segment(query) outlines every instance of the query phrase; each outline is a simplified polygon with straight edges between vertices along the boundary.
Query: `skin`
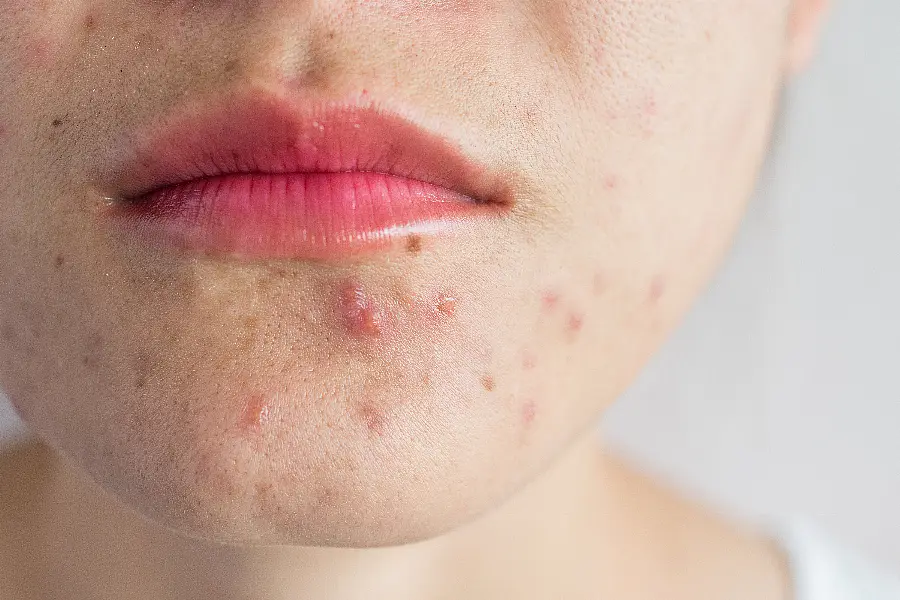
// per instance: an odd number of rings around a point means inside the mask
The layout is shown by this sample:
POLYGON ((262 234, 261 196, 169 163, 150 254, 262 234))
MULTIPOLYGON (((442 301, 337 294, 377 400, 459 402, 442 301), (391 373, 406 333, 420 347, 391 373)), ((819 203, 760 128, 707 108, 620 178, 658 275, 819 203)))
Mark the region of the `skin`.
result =
MULTIPOLYGON (((38 475, 14 479, 22 493, 3 500, 35 524, 17 539, 61 540, 60 529, 95 519, 110 527, 85 526, 73 539, 98 557, 105 547, 116 564, 115 540, 153 550, 127 581, 107 581, 105 591, 136 585, 153 597, 191 596, 205 573, 221 585, 209 597, 237 597, 252 578, 260 598, 279 581, 255 544, 303 546, 279 553, 295 584, 305 565, 317 573, 405 572, 425 573, 391 597, 454 597, 448 577, 465 573, 479 598, 514 589, 518 597, 546 597, 528 576, 498 565, 488 573, 453 557, 521 552, 530 577, 569 582, 572 598, 596 588, 599 564, 609 597, 653 597, 639 573, 658 572, 672 597, 710 597, 739 588, 747 599, 787 594, 780 563, 762 541, 737 531, 631 474, 585 441, 593 424, 629 383, 685 312, 728 247, 764 157, 781 87, 809 59, 825 3, 814 0, 559 1, 435 2, 75 2, 16 2, 0 16, 0 342, 0 386, 44 445, 20 450, 10 474, 33 468, 38 475), (103 219, 102 175, 123 137, 195 97, 227 89, 263 94, 289 90, 318 100, 362 93, 407 110, 415 119, 457 141, 465 152, 508 176, 515 190, 512 214, 448 238, 410 240, 405 252, 353 262, 250 262, 185 254, 114 234, 103 219), (178 556, 196 566, 196 578, 183 582, 152 569, 178 556), (640 530, 656 540, 623 557, 611 552, 640 530), (593 525, 589 537, 552 521, 564 513, 593 525), (699 567, 673 576, 660 547, 699 567), (320 547, 377 547, 416 543, 401 549, 338 552, 320 547), (364 311, 387 310, 391 326, 383 329, 364 311), (224 556, 241 576, 222 580, 224 556), (554 555, 592 560, 549 565, 554 555), (735 564, 708 562, 732 550, 735 564), (77 498, 63 511, 57 499, 77 498)), ((96 591, 104 573, 81 570, 77 578, 96 591)))

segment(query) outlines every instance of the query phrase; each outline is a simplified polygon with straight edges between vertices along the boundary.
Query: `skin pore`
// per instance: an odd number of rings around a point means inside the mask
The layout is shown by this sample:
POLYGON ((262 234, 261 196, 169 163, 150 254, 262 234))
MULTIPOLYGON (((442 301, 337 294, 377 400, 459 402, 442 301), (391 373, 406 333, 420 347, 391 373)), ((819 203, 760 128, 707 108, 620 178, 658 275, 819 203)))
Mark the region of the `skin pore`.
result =
POLYGON ((543 1, 96 1, 13 2, 0 21, 0 267, 0 386, 41 442, 12 449, 0 464, 0 596, 138 598, 496 598, 788 598, 782 559, 766 541, 714 518, 600 453, 589 431, 682 316, 728 246, 763 160, 780 89, 811 55, 825 3, 815 0, 543 1), (287 95, 302 102, 340 100, 390 108, 446 138, 509 185, 510 213, 443 238, 411 236, 399 251, 358 261, 244 261, 150 246, 110 228, 103 207, 117 193, 113 168, 139 136, 185 105, 203 105, 227 92, 262 102, 287 95))

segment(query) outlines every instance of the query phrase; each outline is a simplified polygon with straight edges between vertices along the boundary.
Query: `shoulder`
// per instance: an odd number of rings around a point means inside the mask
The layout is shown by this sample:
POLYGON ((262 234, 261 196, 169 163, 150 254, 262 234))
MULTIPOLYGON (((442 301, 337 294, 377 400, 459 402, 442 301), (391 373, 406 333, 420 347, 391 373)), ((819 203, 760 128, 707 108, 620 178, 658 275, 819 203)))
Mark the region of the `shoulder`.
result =
POLYGON ((800 519, 791 519, 775 527, 773 536, 782 548, 787 558, 793 582, 795 600, 900 600, 900 579, 875 567, 847 548, 843 548, 806 520, 800 519))

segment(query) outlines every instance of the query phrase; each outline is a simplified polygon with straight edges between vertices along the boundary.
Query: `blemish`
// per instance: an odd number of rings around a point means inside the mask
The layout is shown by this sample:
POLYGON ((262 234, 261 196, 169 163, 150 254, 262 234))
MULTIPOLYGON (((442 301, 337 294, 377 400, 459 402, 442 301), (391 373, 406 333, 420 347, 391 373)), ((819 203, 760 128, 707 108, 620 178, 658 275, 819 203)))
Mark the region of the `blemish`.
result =
POLYGON ((525 352, 522 359, 522 363, 523 369, 528 370, 533 370, 536 365, 536 359, 533 353, 529 352, 525 352))
POLYGON ((135 386, 139 389, 145 387, 151 370, 151 362, 150 355, 146 352, 141 351, 137 356, 135 360, 135 386))
POLYGON ((603 274, 598 272, 594 274, 592 281, 592 289, 595 296, 600 296, 606 291, 607 287, 607 282, 606 278, 603 274))
POLYGON ((416 255, 420 254, 422 249, 422 240, 421 236, 415 235, 411 235, 407 237, 406 242, 405 248, 407 252, 411 254, 416 255))
POLYGON ((95 27, 96 21, 95 17, 91 14, 88 14, 85 19, 84 23, 84 27, 89 30, 95 27))
POLYGON ((574 313, 570 313, 567 318, 566 325, 566 331, 571 337, 575 337, 582 329, 584 320, 582 315, 574 313))
POLYGON ((665 293, 666 284, 663 275, 658 275, 652 280, 648 295, 648 300, 651 304, 655 304, 659 302, 665 293))
POLYGON ((360 285, 353 283, 348 283, 341 289, 340 307, 345 325, 350 332, 356 335, 368 337, 377 337, 381 335, 384 325, 384 315, 382 311, 360 285))
POLYGON ((457 304, 457 300, 454 296, 446 294, 442 294, 438 299, 436 306, 437 311, 449 317, 451 317, 455 315, 457 304))
POLYGON ((55 128, 61 126, 63 122, 63 120, 59 118, 56 118, 52 120, 51 125, 55 128))
POLYGON ((494 377, 490 375, 484 375, 481 379, 481 384, 484 389, 489 392, 493 391, 496 387, 496 383, 494 377))
POLYGON ((11 324, 5 321, 0 329, 0 338, 6 341, 15 341, 17 337, 13 328, 11 324))
POLYGON ((265 396, 261 394, 253 394, 249 399, 245 405, 240 420, 240 428, 245 432, 259 431, 267 424, 270 418, 270 406, 265 396))
POLYGON ((371 433, 380 437, 385 432, 386 418, 384 412, 376 406, 374 402, 367 400, 360 404, 357 410, 359 416, 369 431, 371 433))
POLYGON ((229 59, 224 65, 223 69, 224 73, 229 74, 233 72, 237 69, 238 63, 238 59, 229 59))
POLYGON ((522 407, 522 419, 523 423, 526 427, 530 426, 533 422, 535 418, 536 414, 536 403, 532 400, 527 400, 522 407))
POLYGON ((64 265, 65 259, 63 255, 61 254, 57 254, 55 258, 55 266, 57 269, 62 267, 64 265))
POLYGON ((554 310, 558 305, 560 300, 560 296, 556 293, 551 291, 543 294, 542 299, 542 305, 545 311, 550 312, 554 310))
POLYGON ((606 175, 603 180, 603 185, 605 189, 610 191, 614 190, 618 188, 620 184, 619 178, 614 175, 606 175))

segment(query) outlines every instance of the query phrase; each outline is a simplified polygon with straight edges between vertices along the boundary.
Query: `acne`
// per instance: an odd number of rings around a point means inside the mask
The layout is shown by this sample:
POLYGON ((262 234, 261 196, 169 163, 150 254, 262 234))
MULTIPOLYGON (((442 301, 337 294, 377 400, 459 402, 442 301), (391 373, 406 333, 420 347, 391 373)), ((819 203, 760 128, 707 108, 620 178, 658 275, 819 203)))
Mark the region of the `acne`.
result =
POLYGON ((489 392, 494 391, 496 387, 496 383, 494 377, 490 375, 484 375, 481 379, 481 384, 484 389, 489 392))
POLYGON ((536 414, 536 405, 534 400, 529 399, 522 405, 521 416, 523 425, 527 428, 531 426, 534 421, 536 414))
POLYGON ((454 316, 457 308, 457 301, 456 296, 444 293, 439 296, 435 307, 438 312, 448 317, 454 316))
POLYGON ((654 277, 651 283, 648 294, 648 300, 650 304, 657 304, 661 300, 665 293, 666 289, 666 282, 664 276, 660 274, 654 277))
POLYGON ((247 434, 261 431, 269 421, 271 410, 270 404, 266 396, 262 394, 253 394, 246 400, 239 422, 239 427, 242 432, 247 434))
POLYGON ((84 23, 84 29, 88 31, 92 30, 96 24, 96 19, 94 15, 89 13, 85 16, 84 23))
POLYGON ((522 365, 524 370, 528 371, 533 370, 536 366, 536 359, 533 353, 527 351, 523 354, 522 361, 522 365))
POLYGON ((542 296, 542 306, 545 312, 550 312, 554 311, 559 304, 560 300, 559 294, 553 291, 546 291, 542 296))
POLYGON ((571 342, 582 330, 584 322, 584 317, 582 314, 573 312, 567 316, 565 330, 571 342))
POLYGON ((359 283, 347 282, 341 286, 339 294, 339 305, 338 309, 344 326, 348 332, 355 336, 365 338, 377 338, 382 335, 385 325, 386 318, 384 309, 359 283))
POLYGON ((619 178, 615 175, 606 175, 603 180, 603 186, 606 190, 611 191, 616 190, 620 186, 620 182, 619 178))
POLYGON ((371 400, 366 400, 359 404, 357 408, 357 415, 370 433, 377 437, 383 436, 385 431, 387 420, 384 410, 378 406, 371 400))

